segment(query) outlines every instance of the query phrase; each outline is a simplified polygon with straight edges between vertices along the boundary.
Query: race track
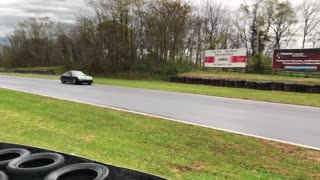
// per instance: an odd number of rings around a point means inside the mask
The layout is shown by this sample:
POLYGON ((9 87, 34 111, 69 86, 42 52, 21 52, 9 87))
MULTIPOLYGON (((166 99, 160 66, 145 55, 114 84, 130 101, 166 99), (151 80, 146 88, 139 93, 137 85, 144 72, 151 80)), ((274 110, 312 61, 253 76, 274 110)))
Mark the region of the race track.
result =
POLYGON ((0 76, 0 88, 6 88, 26 92, 88 103, 97 105, 114 107, 127 110, 154 115, 177 120, 189 123, 237 132, 282 141, 293 143, 320 149, 320 108, 282 104, 253 101, 189 94, 131 88, 93 84, 92 86, 86 85, 80 85, 62 84, 57 80, 49 80, 8 76, 0 76))

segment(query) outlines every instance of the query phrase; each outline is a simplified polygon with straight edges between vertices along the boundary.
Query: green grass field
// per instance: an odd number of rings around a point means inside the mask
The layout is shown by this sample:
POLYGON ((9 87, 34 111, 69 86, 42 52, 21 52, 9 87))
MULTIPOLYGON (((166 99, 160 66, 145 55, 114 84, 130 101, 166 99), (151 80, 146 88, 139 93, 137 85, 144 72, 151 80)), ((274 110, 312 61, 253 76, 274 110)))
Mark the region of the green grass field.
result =
MULTIPOLYGON (((111 85, 129 87, 157 90, 188 93, 216 96, 233 98, 254 100, 272 102, 302 105, 320 107, 320 94, 296 93, 276 91, 267 91, 247 89, 236 88, 220 87, 200 85, 182 84, 163 81, 143 80, 134 80, 114 79, 110 78, 94 77, 94 83, 99 84, 111 85)), ((0 73, 4 75, 9 75, 29 77, 36 78, 59 79, 59 76, 47 75, 24 74, 12 73, 0 73)))
POLYGON ((159 175, 171 179, 258 179, 320 179, 320 152, 298 147, 234 134, 185 124, 139 115, 116 111, 72 102, 43 97, 24 93, 0 89, 0 120, 1 126, 0 141, 31 145, 67 153, 71 153, 106 163, 121 166, 159 175))

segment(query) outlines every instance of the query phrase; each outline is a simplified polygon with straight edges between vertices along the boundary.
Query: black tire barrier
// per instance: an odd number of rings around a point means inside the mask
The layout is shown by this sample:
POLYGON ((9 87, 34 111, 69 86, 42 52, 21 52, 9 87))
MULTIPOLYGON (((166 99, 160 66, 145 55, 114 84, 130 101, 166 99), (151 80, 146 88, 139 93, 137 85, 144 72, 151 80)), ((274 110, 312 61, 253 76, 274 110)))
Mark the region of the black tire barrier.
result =
POLYGON ((36 177, 45 175, 52 171, 61 167, 62 167, 65 161, 65 158, 61 155, 57 153, 38 153, 34 154, 30 154, 32 155, 22 157, 12 161, 7 165, 7 170, 9 175, 10 174, 13 176, 23 176, 36 177))
POLYGON ((193 79, 189 77, 185 77, 184 80, 185 83, 190 84, 191 84, 192 80, 193 79))
POLYGON ((169 78, 170 82, 184 83, 191 84, 198 84, 214 86, 230 87, 239 88, 257 89, 260 90, 281 91, 293 92, 310 93, 320 93, 320 85, 304 84, 291 83, 275 82, 270 82, 268 81, 264 82, 248 81, 244 80, 224 79, 212 79, 204 78, 188 77, 184 77, 174 76, 169 78))
POLYGON ((235 87, 238 88, 245 88, 246 86, 246 81, 242 80, 235 80, 235 87))
POLYGON ((46 176, 44 180, 74 180, 72 179, 81 180, 108 180, 109 178, 109 169, 105 166, 99 164, 93 163, 78 163, 80 164, 76 164, 63 167, 52 172, 48 175, 46 176))
POLYGON ((8 164, 12 161, 17 159, 18 158, 24 158, 22 157, 30 155, 30 151, 26 150, 27 149, 17 148, 10 148, 12 149, 8 149, 0 150, 0 171, 2 168, 2 170, 6 168, 7 164, 8 164))
POLYGON ((309 92, 309 86, 302 84, 295 84, 296 88, 296 92, 309 92))
POLYGON ((276 91, 284 91, 284 84, 283 83, 273 82, 270 84, 271 90, 276 91))
POLYGON ((1 171, 0 172, 0 180, 8 180, 8 177, 5 172, 1 171))
POLYGON ((218 82, 219 82, 219 86, 225 86, 225 80, 223 79, 219 79, 218 82))
POLYGON ((312 92, 315 93, 320 93, 320 85, 316 85, 312 87, 312 92))
POLYGON ((257 82, 251 81, 247 81, 246 83, 246 87, 249 89, 257 89, 257 82))
MULTIPOLYGON (((0 169, 0 180, 44 180, 44 179, 57 177, 58 180, 164 180, 164 178, 149 174, 116 166, 102 163, 68 154, 47 150, 39 148, 22 145, 6 143, 0 143, 0 152, 4 152, 10 149, 22 149, 27 150, 29 154, 21 157, 15 158, 9 162, 3 170, 0 169), (61 162, 61 157, 64 159, 63 164, 59 164, 50 170, 46 166, 58 161, 61 162)), ((8 156, 2 159, 9 159, 8 156)))
POLYGON ((191 77, 190 78, 186 78, 186 82, 188 82, 190 84, 196 84, 196 79, 191 77))
POLYGON ((186 78, 184 77, 182 77, 181 80, 182 83, 186 83, 186 78))
POLYGON ((271 82, 257 82, 257 89, 260 90, 271 90, 271 82))
POLYGON ((285 91, 290 92, 296 92, 296 85, 294 84, 284 84, 284 87, 285 91))
POLYGON ((227 87, 235 87, 235 81, 233 80, 225 80, 224 82, 224 86, 227 87))
POLYGON ((220 81, 216 79, 210 79, 211 81, 211 85, 214 86, 220 86, 220 81))
POLYGON ((211 79, 204 79, 203 82, 204 80, 204 85, 212 85, 212 83, 211 79))

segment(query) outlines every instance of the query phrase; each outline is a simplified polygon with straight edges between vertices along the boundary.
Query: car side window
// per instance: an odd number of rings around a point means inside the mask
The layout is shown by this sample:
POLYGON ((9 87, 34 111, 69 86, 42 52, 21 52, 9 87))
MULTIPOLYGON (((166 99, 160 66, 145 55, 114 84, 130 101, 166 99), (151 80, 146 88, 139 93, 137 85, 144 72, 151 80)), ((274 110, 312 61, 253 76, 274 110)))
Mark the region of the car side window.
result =
POLYGON ((71 76, 72 73, 70 71, 63 74, 66 76, 71 76))

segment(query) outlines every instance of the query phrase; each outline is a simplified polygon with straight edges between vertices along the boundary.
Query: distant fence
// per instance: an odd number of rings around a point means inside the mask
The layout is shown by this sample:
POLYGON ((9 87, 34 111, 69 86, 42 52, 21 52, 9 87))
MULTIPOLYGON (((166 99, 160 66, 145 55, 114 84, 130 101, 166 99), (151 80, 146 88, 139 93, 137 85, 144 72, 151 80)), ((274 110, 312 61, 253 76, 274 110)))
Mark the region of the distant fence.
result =
POLYGON ((311 93, 320 93, 320 85, 310 85, 306 84, 290 83, 277 82, 267 81, 256 81, 238 80, 210 78, 202 78, 178 76, 174 76, 170 77, 170 82, 173 82, 191 84, 198 84, 214 86, 230 87, 237 88, 244 88, 261 90, 280 91, 292 92, 311 93))
POLYGON ((21 70, 13 69, 9 69, 7 70, 0 70, 0 72, 13 73, 20 73, 35 74, 50 75, 54 75, 57 73, 53 70, 52 69, 43 71, 39 70, 21 70))

